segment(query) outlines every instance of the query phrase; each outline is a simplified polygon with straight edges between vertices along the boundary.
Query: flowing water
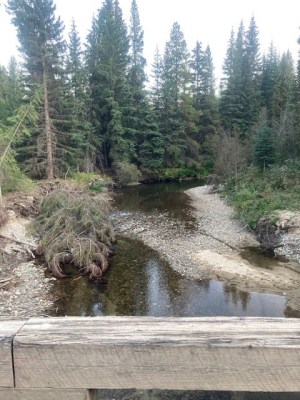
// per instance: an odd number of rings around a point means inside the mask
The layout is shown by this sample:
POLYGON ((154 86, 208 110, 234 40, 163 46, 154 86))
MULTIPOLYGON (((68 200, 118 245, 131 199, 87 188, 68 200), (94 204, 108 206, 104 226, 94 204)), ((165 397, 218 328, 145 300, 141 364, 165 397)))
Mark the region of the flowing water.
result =
MULTIPOLYGON (((138 241, 131 240, 123 237, 119 237, 115 249, 115 254, 111 260, 111 265, 104 284, 95 284, 88 281, 85 277, 79 278, 72 276, 64 280, 57 281, 54 291, 54 295, 57 299, 52 314, 58 316, 98 316, 102 315, 139 316, 251 316, 290 317, 290 311, 285 308, 285 297, 274 295, 242 291, 218 281, 194 281, 184 278, 176 272, 160 257, 158 253, 138 241)), ((188 197, 184 192, 187 188, 198 186, 202 182, 190 182, 178 183, 172 182, 149 185, 142 185, 122 190, 116 195, 115 204, 120 213, 126 213, 137 212, 145 214, 159 213, 175 223, 184 224, 188 230, 193 231, 196 227, 196 223, 188 197)), ((244 252, 245 258, 254 261, 264 267, 271 268, 274 261, 254 251, 248 250, 244 252)))
MULTIPOLYGON (((71 274, 68 278, 56 282, 53 297, 57 298, 52 314, 56 316, 103 316, 107 315, 130 316, 250 316, 287 317, 292 316, 285 306, 285 297, 251 292, 244 292, 218 281, 194 281, 186 279, 171 269, 158 253, 138 241, 132 240, 119 236, 115 250, 115 254, 112 258, 110 269, 106 277, 106 282, 101 284, 93 284, 84 277, 79 278, 71 274)), ((143 185, 120 191, 116 196, 115 202, 119 215, 129 215, 133 212, 148 214, 161 214, 171 222, 182 224, 192 232, 197 226, 188 197, 183 191, 191 187, 199 186, 200 182, 186 182, 165 184, 143 185)), ((140 391, 132 390, 114 391, 98 391, 94 392, 94 398, 100 400, 197 400, 296 400, 300 398, 298 393, 282 394, 278 393, 266 394, 216 392, 140 391)), ((272 268, 273 260, 249 249, 242 252, 245 258, 263 268, 272 268)))

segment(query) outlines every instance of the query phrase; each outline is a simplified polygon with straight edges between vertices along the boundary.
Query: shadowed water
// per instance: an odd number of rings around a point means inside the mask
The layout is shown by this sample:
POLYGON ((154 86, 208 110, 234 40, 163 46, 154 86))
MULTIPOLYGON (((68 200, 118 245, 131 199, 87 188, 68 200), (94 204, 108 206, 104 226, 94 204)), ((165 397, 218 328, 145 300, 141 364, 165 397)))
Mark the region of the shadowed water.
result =
MULTIPOLYGON (((172 270, 168 264, 160 258, 159 254, 140 242, 119 237, 115 249, 115 254, 112 258, 110 268, 104 284, 93 284, 84 277, 71 276, 64 280, 57 281, 54 291, 54 295, 57 300, 51 315, 95 316, 99 315, 170 316, 263 316, 275 317, 292 316, 289 311, 285 309, 285 297, 267 294, 243 292, 236 288, 217 281, 195 281, 189 280, 172 270)), ((150 185, 142 185, 125 189, 115 195, 115 205, 120 212, 138 212, 147 214, 164 213, 167 218, 185 225, 185 229, 190 231, 196 229, 196 223, 189 198, 183 191, 202 182, 173 182, 150 185)), ((250 249, 245 252, 245 257, 268 268, 272 267, 272 260, 250 249)))
POLYGON ((110 270, 106 276, 106 283, 98 284, 92 283, 85 277, 70 276, 66 279, 57 281, 54 290, 54 294, 57 299, 52 315, 61 316, 103 316, 107 315, 132 316, 250 316, 285 317, 285 298, 280 296, 240 291, 234 286, 211 280, 194 281, 187 279, 176 272, 153 250, 139 242, 125 238, 119 238, 115 249, 116 253, 112 258, 110 270))

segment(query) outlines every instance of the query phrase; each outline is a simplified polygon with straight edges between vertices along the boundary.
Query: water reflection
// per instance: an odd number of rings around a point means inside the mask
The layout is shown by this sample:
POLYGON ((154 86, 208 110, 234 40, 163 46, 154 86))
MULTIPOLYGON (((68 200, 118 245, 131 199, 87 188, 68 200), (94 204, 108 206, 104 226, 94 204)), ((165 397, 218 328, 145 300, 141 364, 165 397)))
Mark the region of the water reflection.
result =
POLYGON ((112 258, 111 267, 106 277, 106 283, 98 285, 89 282, 85 277, 79 278, 71 277, 57 282, 55 287, 54 294, 57 299, 51 315, 96 316, 107 315, 130 316, 213 316, 259 316, 284 317, 285 298, 281 296, 244 292, 239 290, 234 286, 215 281, 194 281, 186 279, 170 268, 168 264, 159 257, 158 253, 139 242, 124 238, 119 238, 116 250, 116 255, 112 258))
POLYGON ((99 390, 94 392, 93 400, 300 400, 300 393, 254 393, 220 392, 187 391, 163 391, 155 390, 143 391, 130 389, 132 390, 99 390))
POLYGON ((188 227, 192 229, 196 229, 196 221, 192 211, 193 210, 190 204, 189 198, 183 191, 202 184, 204 183, 201 181, 189 181, 178 183, 179 182, 161 183, 153 185, 141 185, 134 187, 129 187, 115 194, 115 205, 119 210, 124 211, 148 213, 166 213, 168 217, 184 223, 188 227))

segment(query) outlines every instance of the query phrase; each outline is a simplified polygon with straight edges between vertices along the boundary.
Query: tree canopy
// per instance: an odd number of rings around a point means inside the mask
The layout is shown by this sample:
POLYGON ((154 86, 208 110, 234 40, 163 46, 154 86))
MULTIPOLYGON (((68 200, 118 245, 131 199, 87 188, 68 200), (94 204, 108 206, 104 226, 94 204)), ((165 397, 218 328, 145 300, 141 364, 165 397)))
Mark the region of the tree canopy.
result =
POLYGON ((20 66, 14 58, 7 67, 0 67, 0 122, 1 132, 13 126, 12 119, 23 105, 30 104, 37 88, 41 88, 41 102, 36 106, 37 122, 28 127, 31 133, 13 145, 18 166, 32 177, 52 179, 73 171, 89 172, 116 169, 120 165, 134 165, 144 173, 150 172, 163 175, 164 170, 185 170, 192 174, 201 171, 212 172, 215 163, 220 171, 220 161, 234 155, 230 143, 234 143, 243 161, 234 164, 236 169, 253 162, 261 166, 300 157, 300 60, 296 66, 288 50, 280 55, 273 43, 266 54, 261 54, 258 28, 254 16, 246 26, 243 21, 231 32, 224 62, 220 90, 216 88, 213 59, 210 46, 199 40, 189 49, 179 22, 174 22, 164 49, 156 49, 151 73, 148 78, 145 70, 147 62, 144 56, 144 32, 140 19, 137 0, 132 0, 129 25, 125 20, 118 0, 105 0, 91 22, 90 30, 83 46, 74 20, 67 41, 63 23, 57 14, 54 0, 7 0, 7 7, 18 35, 22 60, 20 66))

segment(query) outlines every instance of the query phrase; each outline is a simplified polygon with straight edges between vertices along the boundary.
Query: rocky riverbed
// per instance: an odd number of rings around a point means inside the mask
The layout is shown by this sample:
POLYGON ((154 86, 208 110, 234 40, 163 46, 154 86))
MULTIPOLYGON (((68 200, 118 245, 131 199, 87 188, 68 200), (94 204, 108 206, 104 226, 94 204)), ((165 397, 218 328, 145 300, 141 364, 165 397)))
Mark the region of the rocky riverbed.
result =
POLYGON ((140 240, 160 253, 176 271, 192 279, 217 279, 244 290, 286 295, 290 307, 300 310, 300 296, 299 292, 300 282, 300 274, 293 270, 294 265, 273 260, 271 268, 263 268, 244 259, 241 254, 242 248, 255 247, 260 247, 254 235, 248 231, 240 222, 233 218, 233 209, 217 194, 211 193, 208 186, 197 187, 186 191, 192 203, 195 223, 193 228, 171 218, 165 213, 154 213, 150 215, 136 212, 118 213, 114 216, 117 233, 121 235, 140 240))
POLYGON ((8 213, 8 222, 0 228, 0 233, 1 237, 0 241, 1 247, 0 254, 1 258, 0 263, 0 316, 23 317, 45 316, 48 308, 52 305, 50 290, 51 292, 52 282, 55 278, 45 276, 45 268, 35 263, 31 249, 35 248, 35 239, 27 234, 27 226, 31 220, 16 215, 11 209, 8 213))

